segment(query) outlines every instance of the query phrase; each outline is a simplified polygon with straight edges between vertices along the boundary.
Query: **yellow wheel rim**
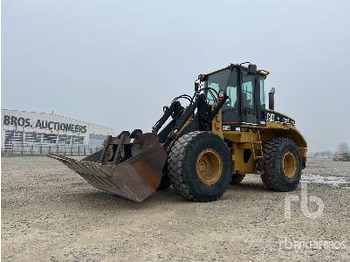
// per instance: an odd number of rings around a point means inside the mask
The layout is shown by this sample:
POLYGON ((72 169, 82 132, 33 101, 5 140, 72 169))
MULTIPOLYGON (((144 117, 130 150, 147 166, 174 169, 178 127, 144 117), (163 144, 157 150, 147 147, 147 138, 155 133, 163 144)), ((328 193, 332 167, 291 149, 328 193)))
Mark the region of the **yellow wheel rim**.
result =
POLYGON ((196 163, 196 173, 199 180, 206 185, 210 186, 211 185, 215 184, 220 178, 222 174, 223 170, 223 163, 221 157, 218 152, 213 149, 208 148, 200 152, 200 153, 197 158, 196 163))
POLYGON ((289 178, 290 179, 295 177, 297 169, 297 163, 294 155, 292 152, 288 151, 288 152, 284 154, 282 161, 283 172, 284 172, 285 177, 289 178))

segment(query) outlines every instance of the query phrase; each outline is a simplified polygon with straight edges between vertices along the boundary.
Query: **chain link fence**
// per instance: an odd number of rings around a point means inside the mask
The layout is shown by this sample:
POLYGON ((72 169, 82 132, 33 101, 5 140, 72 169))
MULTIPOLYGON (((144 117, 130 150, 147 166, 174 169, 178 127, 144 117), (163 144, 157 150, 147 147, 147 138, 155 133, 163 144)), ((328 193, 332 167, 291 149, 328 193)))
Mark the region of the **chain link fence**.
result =
POLYGON ((37 144, 17 143, 13 143, 15 144, 8 145, 1 150, 1 155, 4 156, 18 155, 29 156, 39 155, 54 154, 70 156, 86 156, 94 153, 103 147, 94 147, 82 145, 67 145, 51 144, 53 145, 47 144, 37 144))

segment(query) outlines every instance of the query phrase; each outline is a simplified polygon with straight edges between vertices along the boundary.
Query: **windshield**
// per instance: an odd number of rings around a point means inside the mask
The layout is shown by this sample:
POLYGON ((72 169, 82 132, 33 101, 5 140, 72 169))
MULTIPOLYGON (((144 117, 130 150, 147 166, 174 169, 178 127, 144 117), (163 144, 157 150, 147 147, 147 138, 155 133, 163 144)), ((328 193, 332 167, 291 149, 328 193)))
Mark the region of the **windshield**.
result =
MULTIPOLYGON (((231 71, 230 69, 227 69, 211 74, 207 77, 207 81, 205 83, 206 87, 211 88, 218 92, 222 90, 226 92, 228 98, 222 108, 223 114, 223 121, 225 122, 229 121, 230 123, 234 118, 234 120, 238 119, 238 110, 237 89, 238 85, 237 80, 237 74, 236 70, 231 71)), ((215 101, 209 91, 207 94, 207 101, 211 106, 215 101)))
MULTIPOLYGON (((230 70, 226 69, 227 70, 220 71, 216 73, 214 73, 208 76, 207 85, 207 87, 214 89, 217 93, 218 92, 221 90, 222 90, 226 91, 226 87, 228 83, 230 76, 231 73, 230 70)), ((214 99, 208 91, 207 98, 207 100, 209 104, 213 104, 214 103, 214 99)))
MULTIPOLYGON (((226 92, 228 98, 225 105, 223 106, 233 107, 237 107, 237 73, 234 71, 229 70, 231 69, 226 69, 213 74, 209 75, 207 79, 206 86, 213 89, 218 92, 222 90, 226 92)), ((209 104, 213 104, 215 100, 214 99, 208 91, 207 96, 207 100, 209 104)))

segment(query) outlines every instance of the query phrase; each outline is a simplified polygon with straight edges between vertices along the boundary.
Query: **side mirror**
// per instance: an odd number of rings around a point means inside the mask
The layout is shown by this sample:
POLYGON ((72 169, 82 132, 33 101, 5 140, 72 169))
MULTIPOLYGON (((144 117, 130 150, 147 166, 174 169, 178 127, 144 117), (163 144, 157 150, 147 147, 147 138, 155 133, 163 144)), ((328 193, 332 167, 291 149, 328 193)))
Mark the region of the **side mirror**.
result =
POLYGON ((199 83, 197 82, 194 83, 195 91, 196 93, 199 89, 199 83))
POLYGON ((269 108, 270 110, 274 110, 274 99, 275 89, 274 87, 272 88, 271 89, 268 94, 269 96, 269 108))

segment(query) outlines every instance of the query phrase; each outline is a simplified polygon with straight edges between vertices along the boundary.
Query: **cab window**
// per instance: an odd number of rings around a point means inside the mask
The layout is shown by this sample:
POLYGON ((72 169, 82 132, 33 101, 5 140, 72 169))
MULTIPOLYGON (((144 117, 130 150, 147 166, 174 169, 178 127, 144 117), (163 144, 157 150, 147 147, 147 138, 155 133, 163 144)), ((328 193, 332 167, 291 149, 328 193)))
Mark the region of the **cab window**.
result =
POLYGON ((242 100, 243 108, 245 108, 254 109, 254 105, 253 92, 254 89, 253 80, 248 80, 242 84, 242 100))
MULTIPOLYGON (((226 87, 229 81, 231 71, 227 69, 228 70, 223 70, 212 74, 208 76, 207 85, 207 87, 214 89, 217 93, 218 92, 221 90, 222 90, 226 91, 226 87)), ((207 101, 209 104, 213 104, 215 100, 209 91, 207 94, 207 101)))
POLYGON ((237 86, 228 86, 226 91, 228 98, 226 102, 226 106, 228 107, 232 107, 233 108, 238 109, 237 92, 237 86))
POLYGON ((260 79, 259 81, 260 87, 260 105, 265 105, 265 93, 264 80, 260 79))
MULTIPOLYGON (((225 91, 228 96, 228 98, 224 106, 223 105, 223 109, 224 111, 226 107, 238 109, 238 101, 237 96, 238 92, 237 87, 237 74, 235 70, 233 71, 226 69, 227 70, 220 71, 216 73, 214 73, 208 76, 207 85, 207 87, 214 89, 217 93, 218 92, 222 90, 225 91)), ((214 103, 214 99, 210 93, 209 91, 207 94, 207 101, 210 105, 214 103)))

